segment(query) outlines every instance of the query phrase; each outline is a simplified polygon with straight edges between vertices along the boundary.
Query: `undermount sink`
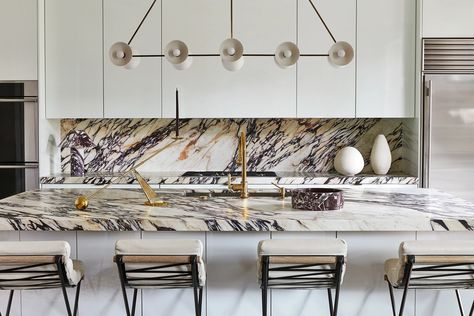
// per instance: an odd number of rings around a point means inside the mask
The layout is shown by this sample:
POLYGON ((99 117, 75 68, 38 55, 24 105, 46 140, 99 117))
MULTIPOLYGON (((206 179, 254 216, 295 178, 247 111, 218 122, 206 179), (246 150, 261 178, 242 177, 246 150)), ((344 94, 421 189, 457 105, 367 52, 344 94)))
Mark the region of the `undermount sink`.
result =
MULTIPOLYGON (((218 197, 235 197, 240 198, 240 192, 224 191, 215 192, 213 191, 194 191, 190 190, 184 192, 184 196, 189 197, 203 197, 207 198, 218 197)), ((258 191, 254 192, 250 191, 249 196, 250 198, 255 197, 279 197, 282 195, 277 191, 269 191, 271 192, 263 191, 258 191)), ((286 190, 286 196, 291 196, 291 191, 286 190)))
MULTIPOLYGON (((236 177, 241 176, 241 172, 239 171, 230 172, 220 171, 189 171, 184 173, 182 176, 185 177, 226 177, 230 173, 232 177, 236 177)), ((277 176, 275 172, 271 171, 251 171, 247 172, 247 177, 275 177, 277 176)))

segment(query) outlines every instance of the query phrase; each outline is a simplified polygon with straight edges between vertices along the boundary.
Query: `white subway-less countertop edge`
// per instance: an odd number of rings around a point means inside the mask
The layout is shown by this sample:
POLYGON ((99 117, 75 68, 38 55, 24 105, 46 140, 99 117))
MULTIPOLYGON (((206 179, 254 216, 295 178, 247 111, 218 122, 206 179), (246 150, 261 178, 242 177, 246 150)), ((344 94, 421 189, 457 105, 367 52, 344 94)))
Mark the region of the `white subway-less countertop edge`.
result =
POLYGON ((268 197, 252 197, 247 200, 231 197, 214 197, 204 200, 197 197, 183 196, 182 191, 161 193, 160 197, 169 202, 169 206, 164 208, 150 207, 143 205, 145 198, 142 192, 136 190, 114 189, 105 190, 90 200, 89 208, 84 211, 77 211, 74 206, 74 199, 81 194, 91 194, 92 190, 64 189, 54 189, 30 191, 13 196, 0 201, 0 230, 75 231, 79 230, 88 231, 469 231, 474 229, 474 204, 433 189, 395 188, 360 188, 344 189, 345 203, 344 208, 339 211, 316 212, 291 209, 291 197, 284 200, 268 197))

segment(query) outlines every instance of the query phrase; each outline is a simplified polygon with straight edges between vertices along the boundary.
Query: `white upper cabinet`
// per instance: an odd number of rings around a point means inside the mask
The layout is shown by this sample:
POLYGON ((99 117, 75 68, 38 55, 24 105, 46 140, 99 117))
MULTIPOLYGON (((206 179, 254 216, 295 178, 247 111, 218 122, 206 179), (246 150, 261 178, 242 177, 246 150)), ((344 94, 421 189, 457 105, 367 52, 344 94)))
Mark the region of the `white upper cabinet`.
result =
POLYGON ((103 53, 102 30, 102 2, 95 0, 45 0, 45 32, 46 114, 47 118, 94 118, 103 117, 103 53))
MULTIPOLYGON (((298 65, 298 82, 297 117, 355 117, 355 58, 345 67, 335 67, 329 63, 327 56, 301 56, 298 65)), ((334 41, 344 41, 349 43, 355 51, 356 25, 356 0, 312 0, 324 23, 321 20, 308 0, 298 0, 298 44, 302 55, 327 54, 334 41), (325 23, 329 31, 324 27, 325 23)))
POLYGON ((183 71, 177 70, 167 62, 163 62, 163 92, 163 116, 169 118, 175 116, 175 89, 179 88, 180 102, 180 116, 184 118, 240 118, 245 117, 252 118, 295 117, 296 83, 295 68, 283 70, 276 66, 273 57, 246 57, 244 66, 241 70, 234 72, 227 71, 222 65, 219 57, 200 57, 194 59, 192 66, 188 69, 183 71))
POLYGON ((422 27, 423 37, 474 37, 474 0, 454 0, 450 1, 444 0, 424 0, 423 2, 422 27))
POLYGON ((0 0, 0 37, 1 41, 0 58, 0 80, 37 80, 37 47, 38 21, 37 17, 38 11, 37 4, 37 0, 0 0))
POLYGON ((356 103, 357 117, 413 117, 415 109, 415 41, 416 1, 410 0, 358 0, 357 72, 357 99, 356 103))
POLYGON ((217 54, 221 43, 225 39, 230 37, 230 1, 224 0, 163 0, 163 21, 162 25, 163 29, 163 49, 171 40, 179 40, 185 43, 188 47, 191 54, 217 54))
POLYGON ((252 54, 273 54, 278 45, 288 41, 296 43, 297 13, 297 2, 293 0, 234 0, 234 36, 241 41, 244 47, 244 52, 252 54))
MULTIPOLYGON (((175 89, 180 88, 180 116, 187 118, 211 118, 296 117, 296 67, 284 70, 276 65, 272 56, 244 56, 244 65, 240 70, 233 72, 226 70, 217 56, 194 56, 192 65, 187 70, 176 70, 167 60, 163 60, 163 117, 175 117, 175 89)), ((221 43, 231 36, 231 12, 230 1, 216 0, 176 0, 163 2, 163 47, 172 40, 181 40, 187 44, 191 54, 218 54, 221 43)), ((234 38, 241 41, 244 47, 244 53, 261 54, 272 54, 282 41, 296 41, 296 2, 292 0, 283 0, 276 3, 271 0, 234 0, 233 15, 234 38)))
MULTIPOLYGON (((104 117, 109 118, 161 118, 161 58, 147 57, 142 57, 137 67, 132 69, 114 66, 109 57, 109 49, 115 42, 123 42, 128 43, 153 2, 152 0, 104 0, 104 117)), ((152 55, 159 55, 161 51, 161 0, 156 2, 130 44, 135 54, 152 55)))

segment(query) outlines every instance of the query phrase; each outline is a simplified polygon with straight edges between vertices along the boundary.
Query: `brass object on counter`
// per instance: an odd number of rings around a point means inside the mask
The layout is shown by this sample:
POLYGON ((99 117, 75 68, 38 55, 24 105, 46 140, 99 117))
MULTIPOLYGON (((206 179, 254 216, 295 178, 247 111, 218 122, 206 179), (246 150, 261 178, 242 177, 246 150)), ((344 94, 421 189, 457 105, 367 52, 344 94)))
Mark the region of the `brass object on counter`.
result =
MULTIPOLYGON (((170 147, 176 143, 180 139, 174 139, 174 140, 162 148, 157 150, 147 158, 129 170, 121 173, 117 176, 115 180, 120 179, 127 175, 127 174, 132 173, 139 183, 144 193, 147 198, 145 205, 149 206, 158 207, 164 207, 168 206, 168 203, 164 201, 158 199, 158 196, 143 177, 135 170, 144 164, 157 155, 170 147)), ((89 201, 91 198, 107 188, 115 182, 111 181, 110 183, 105 185, 101 188, 91 194, 87 196, 83 195, 78 196, 75 201, 75 205, 76 209, 81 210, 85 210, 89 205, 89 201)))
POLYGON ((150 186, 147 182, 136 169, 132 169, 132 172, 137 180, 143 191, 148 201, 145 202, 145 205, 149 206, 160 207, 164 207, 168 206, 168 203, 162 200, 158 199, 158 195, 156 193, 150 186))
POLYGON ((277 188, 278 188, 280 196, 280 199, 284 200, 286 197, 286 189, 284 187, 280 186, 277 184, 273 182, 272 181, 272 185, 273 185, 277 188))
POLYGON ((83 195, 79 196, 78 196, 75 201, 75 205, 76 209, 81 210, 85 210, 88 206, 89 202, 87 197, 83 195))
POLYGON ((229 190, 236 191, 240 192, 240 198, 245 199, 249 197, 248 189, 247 174, 247 165, 246 142, 246 133, 241 131, 239 142, 239 150, 238 157, 236 163, 242 167, 241 183, 233 184, 231 174, 228 174, 228 186, 229 190))

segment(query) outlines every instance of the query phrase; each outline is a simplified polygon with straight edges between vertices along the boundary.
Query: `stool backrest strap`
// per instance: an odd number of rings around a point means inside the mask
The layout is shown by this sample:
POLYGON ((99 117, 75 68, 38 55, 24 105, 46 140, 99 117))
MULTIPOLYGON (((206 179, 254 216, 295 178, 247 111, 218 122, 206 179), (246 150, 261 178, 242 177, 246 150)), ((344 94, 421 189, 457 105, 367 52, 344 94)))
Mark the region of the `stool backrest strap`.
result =
POLYGON ((198 261, 201 259, 195 255, 174 256, 148 255, 116 255, 114 258, 118 268, 121 280, 123 286, 127 287, 142 288, 180 288, 198 286, 198 261))
POLYGON ((450 288, 457 289, 474 287, 474 256, 451 255, 408 255, 404 257, 405 264, 403 268, 404 269, 402 285, 404 285, 408 282, 410 288, 431 288, 435 289, 450 288))
POLYGON ((61 287, 63 283, 67 279, 65 270, 63 264, 63 256, 61 255, 51 256, 40 255, 36 256, 0 256, 0 289, 40 289, 61 287))

